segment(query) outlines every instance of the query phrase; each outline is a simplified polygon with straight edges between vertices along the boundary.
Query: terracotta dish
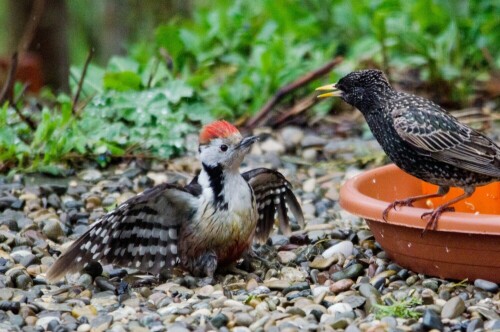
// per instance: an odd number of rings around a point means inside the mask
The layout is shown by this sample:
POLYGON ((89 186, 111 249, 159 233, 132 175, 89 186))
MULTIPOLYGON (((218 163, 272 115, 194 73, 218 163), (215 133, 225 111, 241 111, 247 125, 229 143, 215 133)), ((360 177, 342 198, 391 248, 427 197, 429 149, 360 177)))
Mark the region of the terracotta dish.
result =
MULTIPOLYGON (((444 213, 440 218, 435 231, 428 231, 421 237, 426 221, 421 219, 422 213, 430 210, 427 206, 437 206, 439 201, 422 202, 414 207, 404 207, 389 211, 388 223, 382 220, 382 213, 389 203, 395 200, 430 192, 435 192, 435 188, 405 173, 394 165, 387 165, 364 173, 349 180, 342 186, 340 193, 340 204, 346 210, 365 219, 376 239, 384 249, 390 258, 399 264, 416 272, 438 277, 461 280, 466 278, 473 280, 480 278, 499 283, 500 279, 500 183, 494 183, 478 189, 475 194, 463 203, 456 206, 457 212, 444 213)), ((445 200, 456 196, 461 192, 454 190, 448 194, 445 200)))

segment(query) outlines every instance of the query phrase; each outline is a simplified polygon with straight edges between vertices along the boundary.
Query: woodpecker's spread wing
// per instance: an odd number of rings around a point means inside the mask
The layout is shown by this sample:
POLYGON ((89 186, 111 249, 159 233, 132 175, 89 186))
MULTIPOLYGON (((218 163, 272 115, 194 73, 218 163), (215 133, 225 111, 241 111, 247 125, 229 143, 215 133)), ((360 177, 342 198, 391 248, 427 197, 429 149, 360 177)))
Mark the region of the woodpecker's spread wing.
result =
POLYGON ((425 107, 397 109, 392 112, 394 119, 394 125, 399 136, 407 142, 429 154, 434 159, 448 163, 467 170, 495 177, 500 177, 500 149, 492 140, 471 128, 466 126, 437 106, 430 103, 425 107))
POLYGON ((241 174, 253 189, 258 210, 259 218, 256 229, 255 236, 258 241, 262 242, 266 241, 273 228, 276 213, 278 214, 279 228, 283 234, 289 234, 290 230, 289 221, 287 213, 287 205, 290 210, 300 225, 303 226, 304 220, 301 208, 292 190, 292 186, 281 173, 270 169, 262 168, 258 168, 241 174))
POLYGON ((78 272, 92 260, 99 260, 105 263, 133 267, 145 272, 158 273, 163 267, 175 265, 177 260, 177 241, 179 234, 179 225, 187 220, 196 208, 196 196, 200 194, 202 188, 195 182, 183 188, 167 184, 162 184, 149 189, 125 202, 93 224, 91 228, 71 245, 69 249, 53 264, 47 273, 47 280, 57 280, 69 272, 78 272))

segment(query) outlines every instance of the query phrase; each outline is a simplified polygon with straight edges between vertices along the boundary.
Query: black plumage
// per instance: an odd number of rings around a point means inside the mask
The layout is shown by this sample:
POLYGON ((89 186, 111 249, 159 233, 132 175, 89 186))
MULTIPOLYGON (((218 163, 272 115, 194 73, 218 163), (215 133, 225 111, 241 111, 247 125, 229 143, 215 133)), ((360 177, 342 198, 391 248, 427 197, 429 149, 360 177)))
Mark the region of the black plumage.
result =
POLYGON ((435 194, 412 197, 391 203, 383 213, 383 219, 387 219, 390 210, 398 206, 410 206, 417 200, 443 196, 448 192, 450 187, 459 187, 465 190, 463 194, 438 207, 431 212, 423 213, 422 218, 430 217, 425 229, 435 229, 440 215, 446 211, 453 211, 453 204, 472 195, 477 187, 500 179, 500 147, 483 134, 461 123, 440 106, 425 98, 394 90, 381 71, 372 69, 352 72, 343 78, 336 84, 321 87, 316 90, 331 91, 318 96, 323 97, 337 96, 361 111, 365 118, 373 134, 391 160, 404 171, 420 179, 439 186, 439 191, 435 194))

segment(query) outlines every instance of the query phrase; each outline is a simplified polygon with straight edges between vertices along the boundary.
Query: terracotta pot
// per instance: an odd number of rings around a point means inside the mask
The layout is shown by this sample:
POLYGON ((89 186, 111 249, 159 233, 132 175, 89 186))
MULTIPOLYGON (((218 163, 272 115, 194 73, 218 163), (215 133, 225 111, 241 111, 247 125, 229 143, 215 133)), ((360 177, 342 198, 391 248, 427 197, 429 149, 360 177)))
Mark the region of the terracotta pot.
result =
MULTIPOLYGON (((500 185, 496 183, 483 187, 464 203, 456 207, 457 212, 444 213, 438 221, 437 230, 428 232, 420 236, 427 222, 421 219, 421 214, 429 210, 424 201, 417 207, 405 207, 390 211, 388 223, 382 220, 382 213, 389 203, 397 199, 402 199, 428 192, 430 188, 420 180, 405 173, 393 164, 368 171, 347 181, 340 190, 340 204, 346 210, 365 219, 377 240, 392 260, 412 271, 429 275, 460 280, 467 278, 473 280, 480 278, 500 283, 500 215, 483 213, 481 209, 487 207, 488 213, 500 207, 500 185), (475 208, 474 213, 467 212, 471 207, 475 208)), ((436 206, 437 201, 429 201, 427 204, 436 206)), ((448 198, 457 196, 456 192, 448 194, 448 198)))

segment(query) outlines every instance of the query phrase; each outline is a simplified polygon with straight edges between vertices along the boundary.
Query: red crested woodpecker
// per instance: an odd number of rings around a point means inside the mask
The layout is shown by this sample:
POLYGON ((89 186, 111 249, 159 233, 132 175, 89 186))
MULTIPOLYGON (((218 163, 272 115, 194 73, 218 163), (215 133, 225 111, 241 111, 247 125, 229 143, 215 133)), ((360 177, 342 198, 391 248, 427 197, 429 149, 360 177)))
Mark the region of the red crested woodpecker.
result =
POLYGON ((254 240, 264 242, 272 231, 276 213, 283 233, 289 233, 288 207, 299 223, 303 225, 303 216, 299 203, 291 190, 291 186, 281 173, 270 169, 260 168, 240 174, 239 167, 257 137, 253 136, 243 138, 237 128, 225 121, 216 121, 203 128, 199 136, 199 158, 202 166, 201 171, 187 186, 181 187, 169 184, 158 185, 128 200, 95 222, 88 231, 75 241, 64 254, 60 256, 47 272, 47 279, 54 282, 68 273, 78 272, 93 260, 125 267, 130 267, 154 274, 165 268, 179 266, 195 275, 212 277, 217 267, 226 266, 236 261, 249 250, 254 240))

